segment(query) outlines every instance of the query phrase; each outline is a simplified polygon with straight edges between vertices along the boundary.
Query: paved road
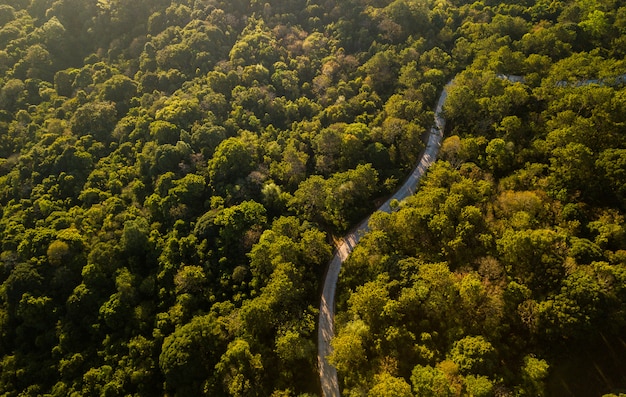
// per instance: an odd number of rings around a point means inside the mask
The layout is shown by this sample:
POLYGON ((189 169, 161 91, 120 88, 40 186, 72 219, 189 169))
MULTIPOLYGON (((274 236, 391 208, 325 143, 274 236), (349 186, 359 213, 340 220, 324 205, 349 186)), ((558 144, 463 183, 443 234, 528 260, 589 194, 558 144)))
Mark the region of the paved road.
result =
MULTIPOLYGON (((368 230, 369 216, 348 234, 337 244, 335 254, 328 267, 321 299, 319 317, 318 340, 318 361, 323 397, 339 397, 340 394, 336 369, 328 362, 327 358, 331 352, 330 342, 334 334, 334 304, 336 286, 342 262, 347 258, 361 238, 368 230)), ((390 204, 394 199, 400 201, 413 194, 417 187, 420 179, 428 167, 435 161, 440 147, 445 125, 445 121, 442 116, 442 109, 447 96, 448 83, 441 93, 435 112, 434 124, 431 129, 426 147, 420 161, 405 182, 378 210, 389 213, 391 209, 390 204)))
MULTIPOLYGON (((323 397, 339 397, 340 395, 336 369, 328 362, 327 358, 331 352, 330 342, 334 334, 334 301, 336 285, 341 265, 351 252, 360 239, 368 230, 369 217, 363 221, 337 244, 335 256, 329 264, 320 305, 318 340, 318 361, 323 397)), ((442 116, 442 109, 447 97, 447 90, 451 81, 444 88, 440 96, 435 112, 434 124, 431 129, 427 145, 420 161, 406 181, 396 192, 392 197, 379 207, 378 211, 391 212, 390 204, 392 200, 402 200, 414 193, 421 177, 429 166, 435 161, 440 147, 445 125, 445 121, 442 116)), ((581 80, 575 83, 560 81, 555 84, 558 86, 582 86, 592 84, 620 85, 626 83, 626 73, 613 78, 581 80)), ((497 76, 514 82, 524 82, 524 76, 502 75, 497 76)))

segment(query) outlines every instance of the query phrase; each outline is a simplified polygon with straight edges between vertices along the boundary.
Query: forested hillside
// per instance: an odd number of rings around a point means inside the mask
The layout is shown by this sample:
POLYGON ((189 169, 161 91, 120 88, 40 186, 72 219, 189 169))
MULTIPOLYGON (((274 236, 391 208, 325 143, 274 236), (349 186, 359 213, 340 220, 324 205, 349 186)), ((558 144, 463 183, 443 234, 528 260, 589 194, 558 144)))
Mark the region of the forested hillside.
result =
POLYGON ((378 214, 342 272, 334 360, 345 396, 597 395, 626 389, 624 365, 626 330, 626 98, 622 76, 626 71, 626 7, 614 0, 471 2, 455 0, 230 0, 2 0, 0 14, 0 396, 319 396, 315 339, 320 285, 335 237, 352 227, 391 193, 418 160, 436 99, 446 81, 458 74, 444 110, 448 126, 440 160, 430 172, 418 193, 390 215, 378 214), (506 80, 499 75, 519 75, 525 78, 506 80))
POLYGON ((626 391, 626 234, 624 219, 626 207, 626 113, 624 45, 624 10, 609 2, 538 3, 533 5, 488 7, 475 3, 458 11, 467 17, 454 34, 457 66, 469 63, 452 82, 444 109, 447 128, 438 163, 428 172, 417 194, 400 204, 394 214, 376 214, 370 222, 370 229, 343 268, 338 333, 331 358, 343 379, 344 395, 392 396, 595 396, 626 391))

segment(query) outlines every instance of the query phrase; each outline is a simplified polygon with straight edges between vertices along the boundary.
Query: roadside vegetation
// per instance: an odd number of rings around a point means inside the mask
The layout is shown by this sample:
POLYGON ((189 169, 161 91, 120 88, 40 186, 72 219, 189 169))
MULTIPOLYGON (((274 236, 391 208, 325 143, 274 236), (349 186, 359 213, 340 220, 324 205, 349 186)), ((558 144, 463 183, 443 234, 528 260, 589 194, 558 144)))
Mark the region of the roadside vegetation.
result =
POLYGON ((0 6, 0 396, 294 396, 319 394, 315 339, 320 282, 332 251, 332 237, 342 235, 392 193, 419 158, 438 94, 449 79, 457 75, 444 110, 448 128, 439 158, 417 193, 390 215, 375 214, 370 232, 352 254, 341 275, 334 360, 344 395, 475 395, 599 395, 626 388, 623 364, 626 320, 626 173, 625 96, 626 7, 609 0, 497 2, 382 0, 309 1, 131 0, 4 0, 0 6), (503 79, 502 74, 524 76, 523 82, 503 79))

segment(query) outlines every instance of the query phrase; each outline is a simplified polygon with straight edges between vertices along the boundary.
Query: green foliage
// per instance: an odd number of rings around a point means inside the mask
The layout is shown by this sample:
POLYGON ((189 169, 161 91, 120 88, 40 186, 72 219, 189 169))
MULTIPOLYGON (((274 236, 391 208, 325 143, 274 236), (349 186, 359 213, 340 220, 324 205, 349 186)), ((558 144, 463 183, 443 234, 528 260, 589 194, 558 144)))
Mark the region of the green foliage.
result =
POLYGON ((442 369, 418 365, 413 370, 411 376, 411 382, 413 386, 413 389, 417 395, 430 397, 431 396, 451 396, 455 394, 454 390, 447 375, 442 369))
POLYGON ((394 377, 388 374, 382 374, 377 377, 377 382, 373 388, 368 392, 368 396, 395 397, 411 397, 412 395, 410 385, 403 379, 394 377))
MULTIPOLYGON (((566 358, 619 384, 607 360, 585 360, 585 345, 618 346, 623 334, 626 233, 624 229, 624 59, 625 7, 606 1, 502 2, 330 1, 151 1, 7 0, 0 7, 0 395, 318 395, 315 310, 333 236, 355 226, 391 193, 418 161, 431 127, 436 99, 445 82, 458 73, 444 108, 447 127, 440 157, 413 198, 393 205, 392 214, 377 214, 344 268, 339 289, 335 359, 345 395, 562 395, 553 385, 576 381, 566 358), (525 76, 507 80, 502 74, 525 76)), ((590 396, 609 390, 602 382, 589 381, 590 396)))
POLYGON ((235 184, 241 184, 243 179, 253 170, 254 158, 255 157, 254 148, 249 147, 242 139, 236 138, 228 138, 220 143, 213 156, 208 163, 208 172, 211 184, 218 194, 228 191, 229 186, 233 189, 235 184))
MULTIPOLYGON (((610 360, 582 359, 568 369, 562 352, 569 357, 595 357, 586 341, 609 337, 611 346, 623 336, 623 329, 609 326, 623 305, 607 297, 621 294, 621 288, 600 283, 597 272, 623 270, 622 192, 619 180, 623 142, 613 131, 622 121, 609 103, 622 96, 623 84, 614 81, 625 72, 621 62, 585 47, 593 41, 599 46, 602 39, 592 33, 594 24, 607 35, 602 14, 616 11, 594 5, 585 10, 563 4, 567 8, 541 9, 537 4, 523 16, 500 4, 482 21, 467 21, 457 30, 458 39, 451 53, 455 61, 470 63, 455 79, 444 107, 447 137, 439 153, 443 161, 432 166, 414 196, 394 206, 392 214, 376 214, 370 219, 369 230, 343 266, 339 289, 337 346, 348 346, 347 330, 358 321, 363 332, 353 356, 362 359, 350 369, 338 367, 345 394, 372 389, 381 373, 391 372, 411 381, 415 395, 492 395, 499 390, 522 395, 559 395, 567 392, 556 384, 564 379, 576 383, 575 371, 614 370, 610 360), (571 23, 579 25, 578 40, 585 35, 586 45, 575 41, 571 23), (551 23, 531 28, 538 18, 553 18, 551 23)), ((411 111, 395 93, 385 105, 386 118, 380 118, 381 131, 391 143, 403 113, 411 111)), ((419 72, 420 63, 406 62, 399 72, 399 82, 406 91, 419 86, 420 80, 437 76, 419 72)), ((446 60, 430 48, 419 60, 445 70, 446 60)), ((605 379, 583 385, 586 391, 609 389, 605 379)), ((489 8, 475 3, 464 8, 478 14, 489 8)), ((367 67, 381 66, 381 55, 367 67)), ((623 370, 615 369, 616 382, 623 370)))
POLYGON ((332 342, 333 348, 332 354, 329 358, 330 362, 336 367, 338 371, 344 374, 344 380, 347 386, 353 386, 358 380, 358 374, 349 370, 352 368, 363 368, 367 360, 365 340, 369 331, 367 326, 362 320, 357 320, 349 323, 339 332, 332 342))
POLYGON ((149 249, 148 242, 149 225, 145 218, 140 218, 127 221, 124 224, 122 234, 120 241, 120 245, 125 254, 130 255, 140 255, 145 254, 149 249))
POLYGON ((495 356, 495 350, 492 345, 481 336, 474 337, 468 336, 454 343, 450 352, 450 358, 458 367, 460 373, 466 373, 489 374, 493 372, 496 363, 495 356))
POLYGON ((111 133, 117 121, 117 112, 113 104, 109 102, 89 102, 76 110, 70 121, 72 133, 78 136, 91 135, 99 141, 108 143, 112 138, 111 133))
POLYGON ((345 230, 347 226, 359 220, 369 208, 365 208, 357 204, 377 191, 378 174, 371 164, 358 165, 355 169, 340 173, 333 174, 330 178, 326 179, 317 175, 312 176, 300 184, 289 204, 296 211, 307 219, 314 221, 322 221, 335 227, 339 230, 345 230))
POLYGON ((549 365, 543 360, 530 356, 524 356, 524 365, 522 369, 524 379, 527 383, 529 392, 538 395, 544 395, 545 391, 545 386, 543 382, 548 375, 549 365))
POLYGON ((165 389, 176 395, 202 395, 205 387, 205 382, 210 379, 214 368, 218 363, 219 356, 225 349, 223 336, 214 316, 207 315, 205 316, 197 316, 189 323, 179 328, 173 333, 164 339, 162 348, 159 358, 159 365, 165 377, 165 389))
POLYGON ((237 339, 231 342, 215 368, 218 376, 222 379, 223 386, 228 395, 239 397, 250 395, 258 396, 263 394, 259 383, 263 367, 260 359, 260 355, 251 353, 249 345, 245 340, 237 339))

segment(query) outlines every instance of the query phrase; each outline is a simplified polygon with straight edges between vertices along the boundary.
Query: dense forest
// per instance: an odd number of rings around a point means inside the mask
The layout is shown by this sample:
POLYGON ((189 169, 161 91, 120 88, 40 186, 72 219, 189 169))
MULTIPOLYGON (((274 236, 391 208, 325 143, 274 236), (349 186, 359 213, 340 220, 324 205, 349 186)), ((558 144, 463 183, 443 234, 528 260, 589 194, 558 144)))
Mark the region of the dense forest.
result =
POLYGON ((367 233, 344 266, 340 280, 333 356, 345 396, 595 396, 626 391, 626 93, 626 7, 616 0, 523 0, 519 2, 444 0, 2 0, 0 12, 0 396, 319 396, 315 342, 320 284, 336 239, 377 207, 395 189, 418 160, 433 119, 434 104, 445 83, 455 76, 444 110, 448 126, 438 162, 431 168, 418 193, 387 214, 374 214, 367 233))

